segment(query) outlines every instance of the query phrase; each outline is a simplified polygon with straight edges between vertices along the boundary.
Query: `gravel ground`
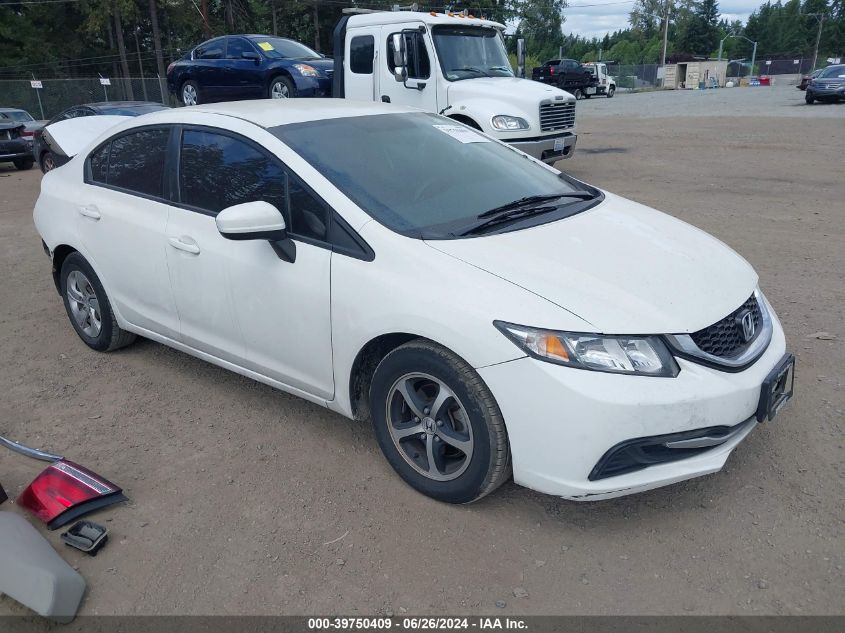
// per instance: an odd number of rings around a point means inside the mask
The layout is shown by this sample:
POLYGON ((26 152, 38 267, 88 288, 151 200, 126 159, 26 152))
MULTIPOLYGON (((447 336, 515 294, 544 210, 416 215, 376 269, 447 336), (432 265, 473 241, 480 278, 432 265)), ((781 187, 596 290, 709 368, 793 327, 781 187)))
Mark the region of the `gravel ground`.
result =
POLYGON ((580 122, 587 121, 595 117, 656 118, 723 117, 730 118, 792 117, 804 119, 833 118, 843 122, 845 111, 841 104, 816 103, 808 107, 804 100, 805 93, 797 89, 795 85, 776 79, 775 86, 722 89, 659 91, 631 93, 619 92, 611 99, 596 97, 580 101, 577 109, 580 122))
MULTIPOLYGON (((112 540, 95 559, 62 547, 57 533, 44 533, 90 584, 82 609, 84 614, 477 613, 522 614, 842 614, 845 591, 843 532, 843 425, 845 414, 841 369, 845 366, 845 216, 841 162, 845 125, 828 117, 845 117, 845 106, 792 107, 801 94, 777 88, 624 95, 581 103, 579 151, 563 167, 574 175, 677 216, 715 234, 749 259, 783 322, 798 363, 795 399, 774 423, 755 429, 718 474, 632 497, 593 503, 566 502, 509 484, 477 505, 453 508, 424 498, 404 485, 381 457, 369 427, 146 340, 108 356, 90 351, 72 333, 30 218, 41 174, 0 168, 0 380, 0 429, 18 440, 64 453, 124 486, 131 501, 94 515, 112 530, 112 540), (751 112, 746 105, 756 99, 762 112, 751 112)), ((39 463, 2 451, 0 478, 14 498, 42 468, 39 463)), ((26 612, 7 598, 0 598, 0 615, 26 612)))

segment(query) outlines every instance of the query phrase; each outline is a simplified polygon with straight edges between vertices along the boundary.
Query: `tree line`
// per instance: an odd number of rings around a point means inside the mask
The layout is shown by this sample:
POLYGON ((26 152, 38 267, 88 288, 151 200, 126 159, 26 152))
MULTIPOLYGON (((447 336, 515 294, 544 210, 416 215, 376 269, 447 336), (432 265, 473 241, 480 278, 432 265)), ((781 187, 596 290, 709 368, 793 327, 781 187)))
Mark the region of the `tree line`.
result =
MULTIPOLYGON (((178 59, 198 43, 213 36, 229 33, 260 33, 291 37, 329 55, 333 51, 332 32, 345 7, 388 9, 394 4, 388 0, 369 0, 365 3, 346 0, 64 0, 49 2, 0 0, 0 78, 128 76, 164 76, 168 62, 178 59)), ((514 52, 517 37, 525 37, 530 58, 527 67, 559 55, 585 61, 603 59, 625 64, 658 63, 662 56, 664 17, 668 13, 668 58, 673 61, 715 55, 721 39, 730 32, 758 41, 758 50, 769 56, 809 55, 814 50, 820 22, 819 59, 845 54, 845 0, 766 0, 750 17, 746 24, 721 19, 717 0, 637 0, 629 16, 629 27, 597 39, 564 34, 567 0, 476 0, 475 4, 437 6, 420 3, 420 10, 461 10, 507 23, 516 36, 508 38, 508 47, 514 52)), ((750 45, 741 38, 726 39, 724 55, 729 58, 750 55, 750 45)))

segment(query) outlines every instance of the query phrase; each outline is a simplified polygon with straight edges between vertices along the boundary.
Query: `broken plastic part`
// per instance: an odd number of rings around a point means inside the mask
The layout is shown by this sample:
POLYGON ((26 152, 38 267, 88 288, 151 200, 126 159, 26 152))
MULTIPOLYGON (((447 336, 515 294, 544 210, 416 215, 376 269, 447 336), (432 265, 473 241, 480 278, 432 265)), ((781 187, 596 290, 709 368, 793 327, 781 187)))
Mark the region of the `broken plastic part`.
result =
POLYGON ((63 623, 70 622, 75 617, 86 587, 84 579, 69 566, 25 518, 11 512, 0 512, 0 595, 5 594, 41 615, 63 623))
POLYGON ((67 531, 61 534, 61 539, 68 545, 84 552, 95 557, 99 550, 104 546, 108 539, 108 530, 103 526, 93 522, 83 520, 78 522, 67 531))
POLYGON ((109 505, 127 500, 119 487, 89 470, 72 462, 61 460, 50 465, 27 487, 17 500, 17 504, 25 508, 47 524, 48 529, 53 530, 66 524, 84 515, 109 505))

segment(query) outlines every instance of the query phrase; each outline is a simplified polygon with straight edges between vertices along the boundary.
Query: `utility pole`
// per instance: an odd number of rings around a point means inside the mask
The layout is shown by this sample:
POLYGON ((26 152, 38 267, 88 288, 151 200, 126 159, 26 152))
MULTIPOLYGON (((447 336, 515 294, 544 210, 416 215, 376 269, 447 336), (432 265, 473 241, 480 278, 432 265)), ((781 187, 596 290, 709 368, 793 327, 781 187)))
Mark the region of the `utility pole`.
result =
POLYGON ((823 14, 812 14, 817 18, 819 22, 819 26, 815 43, 813 62, 811 72, 816 69, 816 66, 821 35, 826 14, 822 13, 823 14))
POLYGON ((666 0, 665 8, 664 23, 663 43, 661 61, 661 66, 663 74, 663 84, 665 88, 666 58, 668 38, 668 24, 669 18, 670 0, 666 0))

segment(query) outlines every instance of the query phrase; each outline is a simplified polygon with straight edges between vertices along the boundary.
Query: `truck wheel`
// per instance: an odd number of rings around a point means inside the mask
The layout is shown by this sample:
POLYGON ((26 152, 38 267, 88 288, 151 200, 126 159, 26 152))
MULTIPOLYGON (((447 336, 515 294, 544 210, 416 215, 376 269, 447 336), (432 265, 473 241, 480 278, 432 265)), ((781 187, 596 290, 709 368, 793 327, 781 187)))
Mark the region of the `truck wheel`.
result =
POLYGON ((42 153, 41 158, 40 165, 42 172, 46 174, 49 170, 50 171, 56 167, 56 163, 55 158, 52 152, 48 151, 42 153))
POLYGON ((607 98, 611 98, 614 96, 615 90, 615 86, 610 86, 608 89, 607 94, 607 98))
POLYGON ((584 93, 583 96, 583 98, 588 99, 590 99, 592 95, 587 93, 584 93))
POLYGON ((21 170, 27 170, 31 169, 34 164, 34 158, 26 158, 24 159, 14 159, 13 163, 16 169, 21 170))
POLYGON ((814 103, 815 99, 814 98, 811 94, 807 93, 806 95, 805 93, 805 100, 806 104, 810 105, 814 103))
POLYGON ((583 98, 583 94, 581 90, 581 89, 576 88, 572 93, 576 100, 580 100, 583 98))

